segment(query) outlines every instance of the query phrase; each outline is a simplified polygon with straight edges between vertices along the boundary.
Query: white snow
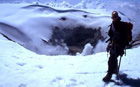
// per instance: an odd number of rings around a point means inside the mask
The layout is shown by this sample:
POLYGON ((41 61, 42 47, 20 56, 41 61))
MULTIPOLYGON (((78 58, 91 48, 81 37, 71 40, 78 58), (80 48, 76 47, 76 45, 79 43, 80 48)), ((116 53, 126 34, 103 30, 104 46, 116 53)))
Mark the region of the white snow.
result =
MULTIPOLYGON (((0 49, 1 47, 0 54, 0 87, 121 87, 119 85, 117 86, 115 83, 111 82, 110 84, 106 84, 102 82, 102 78, 106 75, 107 66, 107 62, 108 60, 106 52, 103 52, 92 55, 86 56, 68 56, 64 55, 58 56, 51 56, 39 55, 34 53, 15 43, 10 41, 0 40, 0 49)), ((128 50, 126 56, 123 56, 120 69, 120 72, 122 75, 126 74, 127 76, 126 80, 127 79, 131 78, 135 80, 137 80, 140 76, 140 67, 139 69, 140 64, 139 61, 137 61, 140 55, 139 53, 140 47, 128 50)), ((122 87, 129 87, 129 84, 127 84, 122 87)), ((114 74, 113 79, 117 81, 114 74)))
MULTIPOLYGON (((69 22, 77 21, 71 25, 82 24, 88 27, 96 25, 98 26, 102 26, 103 28, 107 28, 109 23, 112 21, 108 17, 114 9, 109 10, 105 9, 83 9, 91 13, 94 11, 98 13, 94 15, 90 15, 91 18, 85 20, 80 17, 83 13, 72 13, 58 14, 55 12, 49 11, 51 12, 41 13, 34 9, 22 9, 19 7, 27 6, 27 4, 0 4, 0 18, 1 16, 0 22, 6 23, 12 25, 16 30, 16 28, 25 33, 24 40, 20 34, 16 37, 13 37, 20 45, 15 42, 9 41, 0 35, 0 87, 139 87, 140 85, 140 67, 139 59, 140 55, 139 50, 140 52, 140 47, 135 48, 126 50, 126 57, 125 54, 122 58, 120 70, 120 80, 116 80, 116 75, 113 75, 113 80, 117 81, 106 84, 101 79, 106 75, 108 58, 106 52, 100 52, 105 50, 106 44, 105 46, 104 42, 99 41, 95 49, 93 50, 91 45, 89 44, 86 45, 83 53, 76 56, 65 55, 53 56, 40 55, 28 50, 21 45, 25 45, 30 44, 29 47, 31 46, 30 50, 40 49, 41 52, 45 52, 49 54, 66 54, 67 48, 65 50, 58 46, 54 47, 55 46, 51 46, 45 47, 49 49, 44 49, 45 45, 40 42, 40 37, 46 40, 46 41, 50 38, 51 32, 50 28, 52 24, 62 27, 66 27, 70 26, 69 22), (64 26, 58 19, 63 16, 69 17, 69 21, 64 26), (118 86, 116 82, 123 82, 123 86, 119 85, 118 86), (92 54, 92 50, 98 53, 92 54), (88 56, 82 56, 86 54, 88 56), (99 13, 105 11, 101 14, 99 13), (29 40, 26 42, 24 41, 29 40)), ((140 32, 138 26, 139 28, 139 11, 140 9, 136 7, 130 4, 124 4, 125 6, 120 11, 128 15, 126 16, 120 14, 123 20, 130 18, 134 21, 131 21, 134 23, 133 36, 137 36, 140 32), (132 11, 134 14, 130 14, 132 11), (128 8, 133 7, 130 9, 128 8)), ((17 35, 18 33, 17 31, 12 33, 10 32, 11 27, 6 30, 6 27, 1 27, 0 31, 12 37, 11 35, 17 35)), ((104 29, 103 33, 106 29, 104 29)))
POLYGON ((82 53, 80 54, 84 56, 93 54, 93 46, 89 43, 87 43, 84 48, 82 53))

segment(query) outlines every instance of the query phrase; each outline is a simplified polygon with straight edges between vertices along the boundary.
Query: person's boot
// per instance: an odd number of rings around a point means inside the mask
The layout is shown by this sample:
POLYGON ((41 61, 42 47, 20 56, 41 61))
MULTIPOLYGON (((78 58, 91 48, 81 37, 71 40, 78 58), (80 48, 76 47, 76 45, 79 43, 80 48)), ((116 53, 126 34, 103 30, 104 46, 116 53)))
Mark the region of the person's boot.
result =
POLYGON ((110 81, 111 77, 112 79, 112 74, 107 73, 107 74, 103 79, 104 82, 106 82, 110 81))
POLYGON ((118 68, 116 69, 115 69, 113 73, 116 74, 120 73, 118 72, 118 68))

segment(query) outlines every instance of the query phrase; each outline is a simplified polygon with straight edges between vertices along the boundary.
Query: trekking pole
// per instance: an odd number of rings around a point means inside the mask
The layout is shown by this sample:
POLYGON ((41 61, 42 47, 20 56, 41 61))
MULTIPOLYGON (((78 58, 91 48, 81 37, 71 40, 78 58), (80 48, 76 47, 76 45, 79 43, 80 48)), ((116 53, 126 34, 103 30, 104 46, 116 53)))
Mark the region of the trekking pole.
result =
POLYGON ((119 64, 118 69, 118 73, 119 71, 121 62, 121 58, 123 57, 120 56, 119 64))
POLYGON ((126 47, 125 49, 125 57, 126 55, 126 47))
POLYGON ((117 70, 117 80, 120 80, 119 69, 120 69, 121 59, 121 55, 120 57, 119 64, 117 70))

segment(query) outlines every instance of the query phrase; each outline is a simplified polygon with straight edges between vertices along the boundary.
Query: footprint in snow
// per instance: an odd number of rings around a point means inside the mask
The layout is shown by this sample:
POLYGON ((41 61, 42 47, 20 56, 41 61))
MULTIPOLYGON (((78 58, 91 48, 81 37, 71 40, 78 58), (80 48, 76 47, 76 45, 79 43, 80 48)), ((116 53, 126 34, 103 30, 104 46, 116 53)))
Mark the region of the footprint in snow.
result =
POLYGON ((17 87, 27 87, 26 84, 21 84, 17 87))
POLYGON ((14 58, 19 59, 19 57, 15 56, 11 56, 14 58))
POLYGON ((86 87, 88 86, 84 85, 84 82, 80 82, 75 79, 70 79, 69 84, 66 85, 66 87, 86 87))
POLYGON ((60 77, 56 77, 56 78, 52 80, 52 83, 53 87, 62 87, 64 84, 64 80, 60 77))
POLYGON ((53 87, 88 87, 86 86, 85 86, 84 82, 79 82, 75 79, 64 80, 64 79, 60 77, 56 77, 56 78, 52 80, 52 83, 53 87))
POLYGON ((26 63, 16 63, 17 65, 22 66, 26 65, 26 63))
POLYGON ((43 69, 43 66, 41 65, 37 65, 34 67, 40 68, 38 69, 43 69))
POLYGON ((75 82, 76 82, 78 81, 74 79, 70 79, 70 81, 75 82))

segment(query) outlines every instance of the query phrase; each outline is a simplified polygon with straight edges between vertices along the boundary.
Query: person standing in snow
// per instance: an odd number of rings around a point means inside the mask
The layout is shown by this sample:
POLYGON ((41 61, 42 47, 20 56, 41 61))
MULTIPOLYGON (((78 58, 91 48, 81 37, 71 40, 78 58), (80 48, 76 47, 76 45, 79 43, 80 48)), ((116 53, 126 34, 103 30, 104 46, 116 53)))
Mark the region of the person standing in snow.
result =
POLYGON ((108 32, 109 38, 110 36, 109 43, 107 49, 107 51, 110 51, 110 56, 108 62, 108 71, 107 75, 103 78, 103 81, 107 82, 108 81, 112 78, 112 74, 118 73, 118 64, 117 57, 119 56, 123 56, 125 47, 127 41, 126 40, 127 37, 125 36, 127 36, 125 30, 125 26, 123 24, 123 22, 122 22, 120 17, 119 16, 117 11, 113 11, 112 14, 111 19, 112 17, 112 22, 110 26, 110 28, 108 32))

